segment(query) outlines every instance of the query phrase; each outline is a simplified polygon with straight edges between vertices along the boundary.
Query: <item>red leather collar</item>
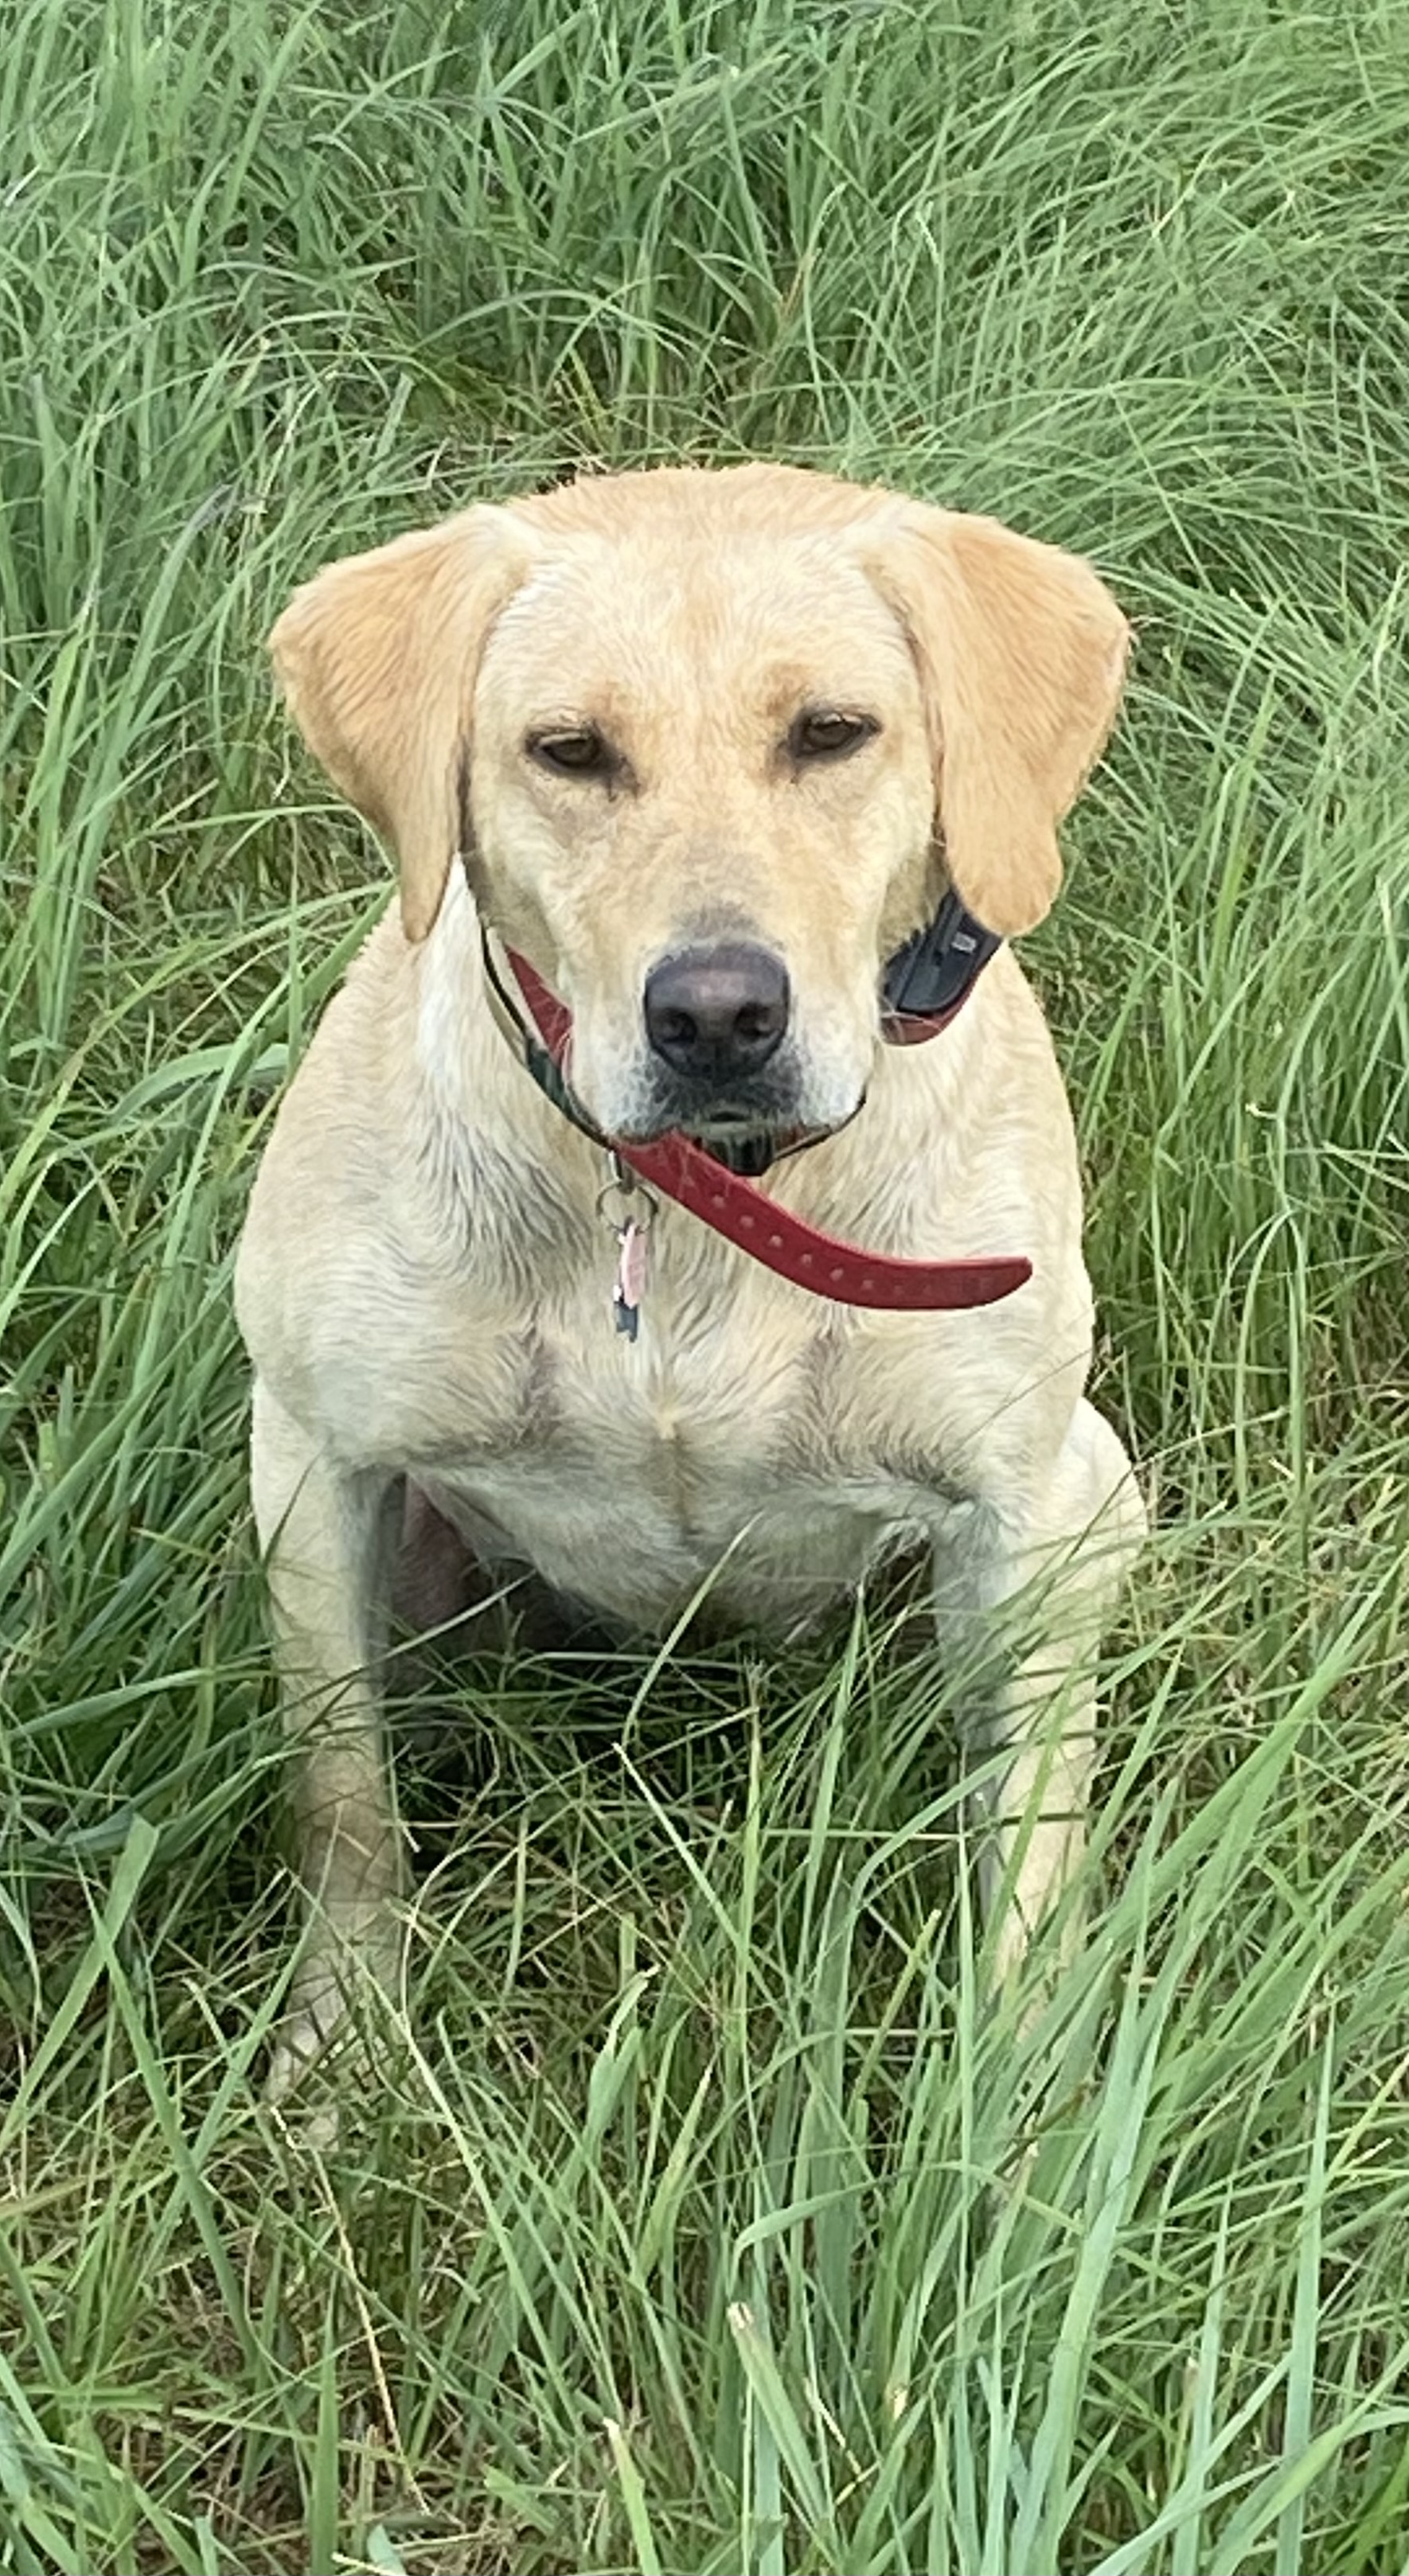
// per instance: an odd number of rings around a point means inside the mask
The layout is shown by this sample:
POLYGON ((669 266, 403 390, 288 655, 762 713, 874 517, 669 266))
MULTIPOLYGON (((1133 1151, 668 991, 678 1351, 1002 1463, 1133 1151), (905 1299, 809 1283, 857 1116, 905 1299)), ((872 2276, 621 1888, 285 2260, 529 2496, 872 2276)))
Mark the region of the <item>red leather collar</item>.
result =
MULTIPOLYGON (((831 1300, 869 1308, 902 1311, 956 1310, 991 1305, 1011 1294, 1031 1279, 1032 1264, 1021 1256, 929 1262, 869 1253, 798 1218, 741 1175, 731 1172, 685 1136, 673 1134, 646 1146, 604 1139, 622 1162, 658 1191, 778 1275, 831 1300)), ((506 948, 508 960, 539 1039, 561 1074, 571 1037, 571 1014, 522 955, 506 948)), ((934 1034, 954 1016, 953 1011, 920 1021, 891 1019, 886 1031, 902 1044, 934 1034)))

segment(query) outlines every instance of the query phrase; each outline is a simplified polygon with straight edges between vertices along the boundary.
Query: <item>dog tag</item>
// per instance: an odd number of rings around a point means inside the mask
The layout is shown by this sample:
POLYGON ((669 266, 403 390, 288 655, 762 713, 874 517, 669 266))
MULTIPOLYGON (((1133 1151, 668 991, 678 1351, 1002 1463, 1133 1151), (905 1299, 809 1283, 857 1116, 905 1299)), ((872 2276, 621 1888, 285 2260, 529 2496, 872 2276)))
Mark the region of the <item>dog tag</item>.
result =
POLYGON ((647 1230, 633 1219, 628 1219, 618 1232, 618 1262, 612 1302, 616 1330, 634 1341, 637 1337, 640 1305, 646 1282, 647 1252, 647 1230))

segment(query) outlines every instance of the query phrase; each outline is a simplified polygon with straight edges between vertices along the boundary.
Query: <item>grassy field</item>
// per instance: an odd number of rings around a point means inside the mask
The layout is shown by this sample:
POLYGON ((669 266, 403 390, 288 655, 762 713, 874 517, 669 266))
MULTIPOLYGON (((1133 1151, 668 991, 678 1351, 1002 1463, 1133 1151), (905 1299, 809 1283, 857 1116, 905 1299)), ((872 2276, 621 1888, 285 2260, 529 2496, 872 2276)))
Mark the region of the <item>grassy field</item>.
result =
POLYGON ((389 0, 4 2, 0 10, 0 595, 3 1469, 0 1527, 0 2566, 19 2575, 414 2575, 1401 2576, 1409 2564, 1409 1834, 1405 1290, 1409 671, 1409 59, 1399 5, 939 0, 389 0), (873 1603, 800 1661, 680 1651, 571 1674, 525 1663, 471 1674, 448 1761, 408 1741, 401 1787, 421 1856, 397 2072, 325 2152, 260 2105, 259 2068, 291 1941, 277 1740, 244 1484, 244 1377, 229 1310, 229 1255, 278 1084, 386 891, 383 861, 328 799, 272 701, 261 638, 293 583, 335 553, 578 466, 760 453, 887 479, 1094 554, 1140 629, 1126 719, 1071 833, 1068 897, 1027 950, 1079 1105, 1103 1331, 1098 1392, 1140 1455, 1160 1527, 1107 1660, 1110 1719, 1085 1953, 1033 2013, 981 2004, 947 1691, 873 1603))

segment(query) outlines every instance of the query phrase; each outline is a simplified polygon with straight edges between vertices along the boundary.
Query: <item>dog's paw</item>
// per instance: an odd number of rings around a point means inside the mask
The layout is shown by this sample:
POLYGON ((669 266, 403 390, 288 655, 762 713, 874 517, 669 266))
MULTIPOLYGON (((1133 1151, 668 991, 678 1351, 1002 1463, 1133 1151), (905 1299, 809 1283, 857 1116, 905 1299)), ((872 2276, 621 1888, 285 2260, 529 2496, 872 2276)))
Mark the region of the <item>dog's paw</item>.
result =
POLYGON ((308 2011, 295 2012, 283 2023, 272 2050, 264 2086, 264 2098, 271 2107, 282 2107, 289 2101, 314 2065, 325 2056, 343 2015, 320 2016, 308 2011))

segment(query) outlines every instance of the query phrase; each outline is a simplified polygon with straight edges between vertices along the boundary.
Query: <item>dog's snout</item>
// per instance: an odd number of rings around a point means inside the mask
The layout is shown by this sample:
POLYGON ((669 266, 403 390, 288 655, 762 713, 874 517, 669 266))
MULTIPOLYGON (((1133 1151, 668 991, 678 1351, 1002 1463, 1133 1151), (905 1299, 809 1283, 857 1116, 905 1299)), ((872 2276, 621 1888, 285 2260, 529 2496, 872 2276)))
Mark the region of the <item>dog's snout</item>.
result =
POLYGON ((757 1071, 775 1054, 787 1027, 790 999, 788 975, 780 958, 754 943, 730 943, 690 949, 664 960, 648 975, 644 995, 645 1024, 651 1048, 677 1073, 716 1084, 757 1071))

